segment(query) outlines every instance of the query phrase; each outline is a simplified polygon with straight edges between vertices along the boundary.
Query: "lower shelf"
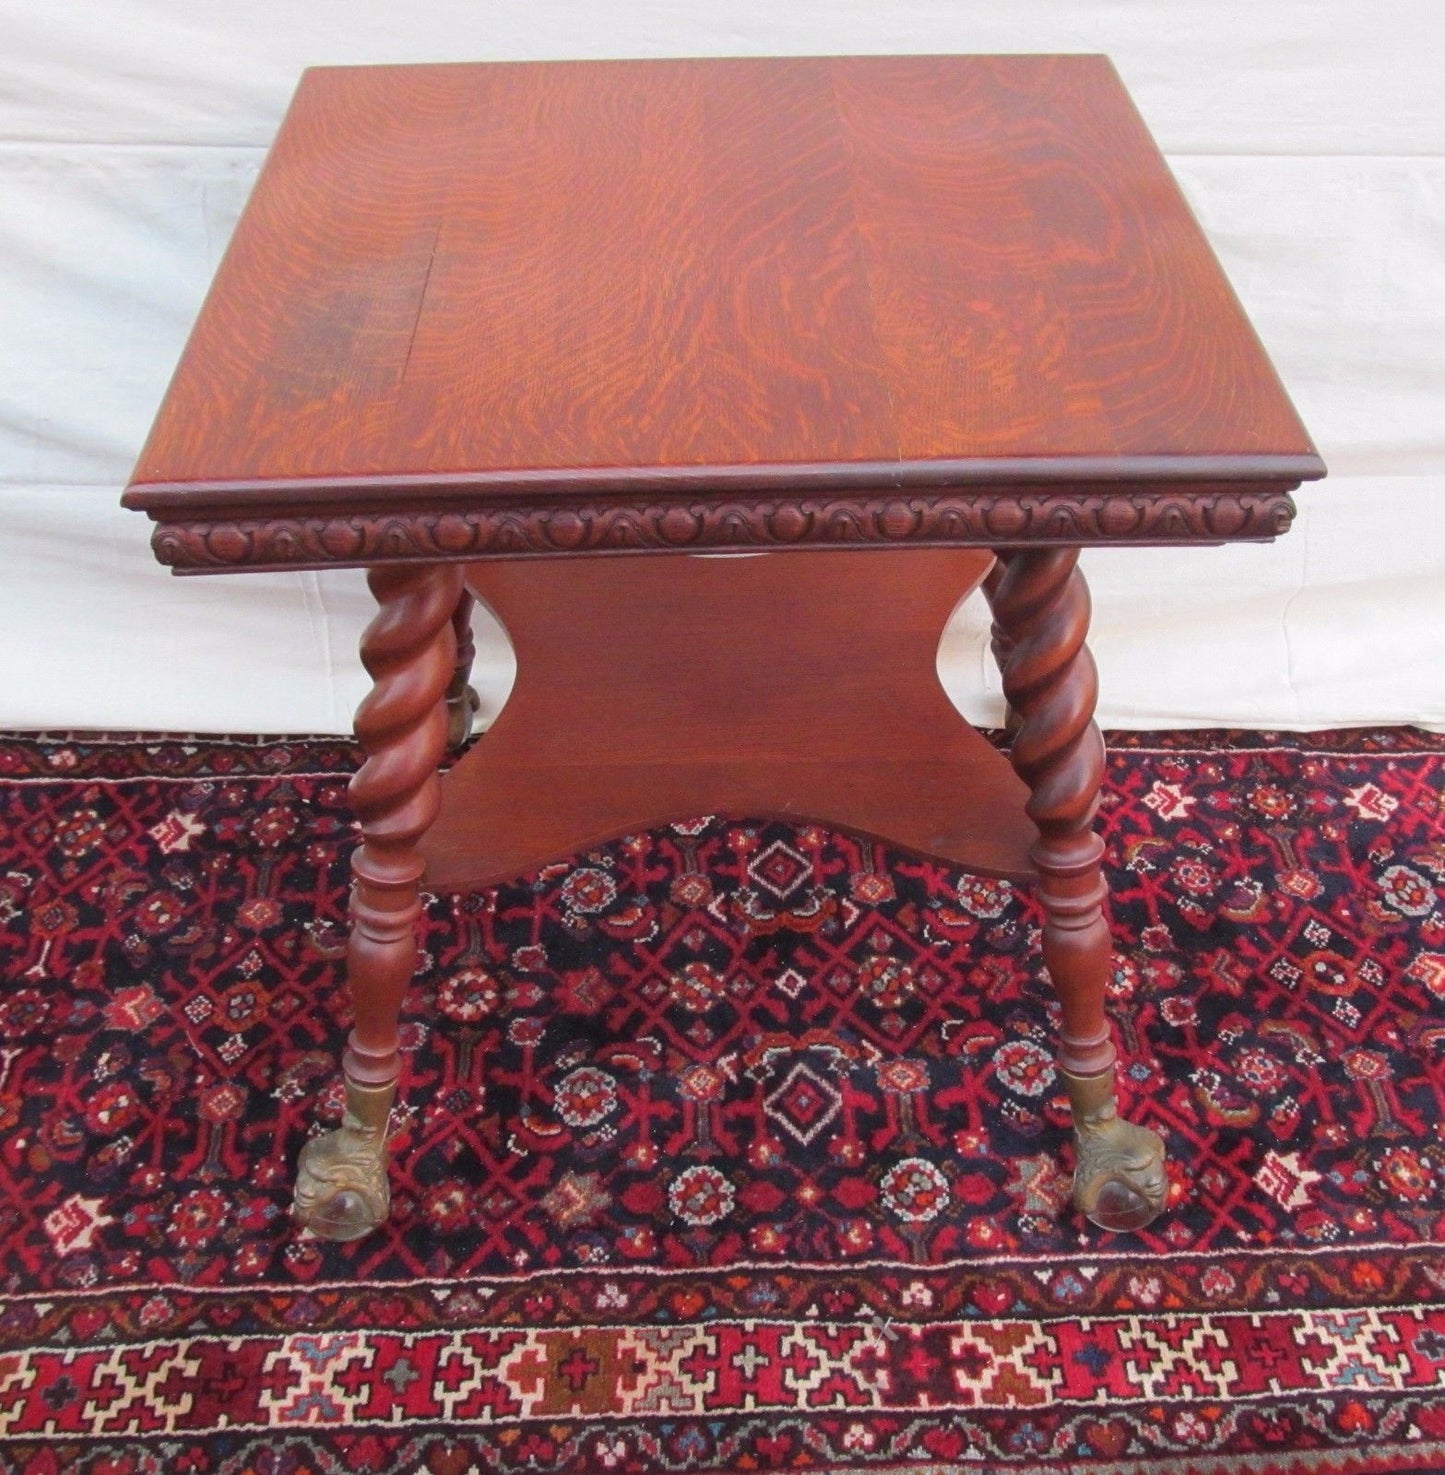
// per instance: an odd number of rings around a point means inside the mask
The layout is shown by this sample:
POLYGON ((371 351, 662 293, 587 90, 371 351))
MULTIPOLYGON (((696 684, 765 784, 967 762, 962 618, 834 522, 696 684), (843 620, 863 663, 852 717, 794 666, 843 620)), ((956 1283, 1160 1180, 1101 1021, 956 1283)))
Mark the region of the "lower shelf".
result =
POLYGON ((936 651, 947 618, 987 572, 992 556, 971 550, 874 549, 844 552, 803 551, 738 558, 659 557, 566 559, 473 565, 467 583, 500 619, 517 651, 516 687, 497 722, 443 779, 443 811, 423 843, 429 889, 464 890, 487 886, 626 834, 701 815, 817 822, 992 876, 1032 878, 1028 851, 1038 834, 1024 812, 1027 790, 1008 764, 951 706, 936 676, 936 651))

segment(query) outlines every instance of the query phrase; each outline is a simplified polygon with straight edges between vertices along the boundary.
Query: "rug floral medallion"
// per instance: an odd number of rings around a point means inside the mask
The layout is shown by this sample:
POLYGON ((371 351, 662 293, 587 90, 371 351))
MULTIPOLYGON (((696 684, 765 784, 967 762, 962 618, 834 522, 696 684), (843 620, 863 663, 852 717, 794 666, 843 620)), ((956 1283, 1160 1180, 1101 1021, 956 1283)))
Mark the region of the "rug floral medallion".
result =
POLYGON ((1373 1472, 1445 1470, 1445 738, 1393 730, 1323 734, 1124 734, 1113 743, 1103 808, 1117 960, 1110 988, 1127 1110, 1169 1143, 1170 1209, 1136 1237, 1095 1231, 1070 1206, 1068 1112, 1050 1057, 1054 1010, 1040 963, 1038 913, 1027 893, 823 829, 702 817, 570 858, 487 894, 427 898, 421 969, 405 1004, 405 1091, 392 1123, 394 1215, 373 1237, 336 1247, 298 1229, 288 1205, 301 1143, 340 1120, 339 1051, 349 1019, 340 966, 351 830, 344 792, 357 755, 336 740, 0 738, 0 1470, 36 1475, 512 1471, 1373 1472))

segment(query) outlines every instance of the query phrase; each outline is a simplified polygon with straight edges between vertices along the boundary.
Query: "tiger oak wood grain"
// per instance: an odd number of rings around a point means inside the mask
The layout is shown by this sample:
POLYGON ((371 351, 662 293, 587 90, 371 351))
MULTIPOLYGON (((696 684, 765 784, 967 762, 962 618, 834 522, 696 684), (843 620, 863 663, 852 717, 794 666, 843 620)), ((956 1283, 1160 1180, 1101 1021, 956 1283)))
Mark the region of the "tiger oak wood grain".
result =
POLYGON ((498 883, 616 836, 703 814, 823 822, 997 877, 1032 879, 1029 851, 1039 836, 1025 813, 1027 790, 1004 759, 960 718, 936 677, 936 652, 948 616, 989 571, 992 555, 973 551, 924 549, 749 558, 660 557, 625 566, 608 559, 492 561, 469 566, 466 583, 503 623, 517 655, 517 680, 497 721, 443 778, 441 812, 421 844, 429 888, 467 891, 498 883))
POLYGON ((405 506, 445 494, 530 502, 557 490, 609 493, 678 475, 694 490, 793 485, 956 486, 1017 482, 1205 480, 1293 485, 1324 470, 1170 174, 1105 58, 1072 57, 791 59, 456 65, 325 69, 306 73, 223 262, 126 495, 132 507, 278 509, 337 499, 405 506))

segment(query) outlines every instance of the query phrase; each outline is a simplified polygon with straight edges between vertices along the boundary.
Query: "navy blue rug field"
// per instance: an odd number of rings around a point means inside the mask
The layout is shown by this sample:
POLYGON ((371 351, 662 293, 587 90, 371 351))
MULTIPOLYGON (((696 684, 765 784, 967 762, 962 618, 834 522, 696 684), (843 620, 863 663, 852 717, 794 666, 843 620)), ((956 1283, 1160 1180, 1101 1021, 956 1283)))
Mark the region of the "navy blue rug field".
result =
POLYGON ((1030 897, 824 829, 706 818, 627 838, 477 896, 430 898, 405 1024, 407 1083, 393 1123, 394 1214, 382 1231, 349 1247, 318 1242, 289 1218, 290 1179, 302 1141, 339 1120, 338 1054, 348 1017, 339 970, 351 831, 344 792, 357 755, 337 740, 0 737, 0 1470, 21 1472, 702 1471, 1424 1471, 1445 1467, 1445 738, 1394 730, 1316 734, 1134 734, 1114 738, 1103 810, 1118 957, 1110 990, 1127 1108, 1169 1142, 1170 1210, 1139 1237, 1097 1232, 1069 1206, 1068 1114, 1049 1055, 1053 1018, 1030 897))

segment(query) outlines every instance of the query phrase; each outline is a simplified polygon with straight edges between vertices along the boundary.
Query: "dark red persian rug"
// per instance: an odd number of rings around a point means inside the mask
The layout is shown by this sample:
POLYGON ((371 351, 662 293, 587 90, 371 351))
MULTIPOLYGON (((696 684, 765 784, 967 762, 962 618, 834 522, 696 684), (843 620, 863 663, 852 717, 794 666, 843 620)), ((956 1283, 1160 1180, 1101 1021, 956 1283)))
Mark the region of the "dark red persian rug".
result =
POLYGON ((1114 742, 1104 809, 1119 960, 1112 986, 1129 1105, 1170 1144, 1171 1210, 1137 1238, 1098 1233, 1069 1207, 1067 1114, 1050 1061, 1051 1012, 1032 901, 1008 888, 822 830, 706 819, 623 840, 486 894, 429 902, 422 969, 407 1006, 408 1085, 395 1124, 395 1217, 371 1239, 340 1248, 299 1233, 287 1210, 299 1145, 340 1114, 336 1061, 347 1020, 337 971, 351 833, 343 793, 355 754, 337 741, 3 739, 0 761, 0 1468, 29 1475, 163 1472, 788 1471, 1384 1472, 1445 1470, 1445 738, 1381 733, 1129 735, 1114 742))

